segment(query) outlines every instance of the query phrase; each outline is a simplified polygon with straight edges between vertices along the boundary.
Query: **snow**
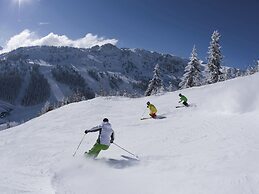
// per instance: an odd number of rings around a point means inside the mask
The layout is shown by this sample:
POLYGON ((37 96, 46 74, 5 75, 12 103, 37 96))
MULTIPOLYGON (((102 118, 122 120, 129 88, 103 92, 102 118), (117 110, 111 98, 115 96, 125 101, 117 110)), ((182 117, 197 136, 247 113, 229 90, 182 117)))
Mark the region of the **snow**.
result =
POLYGON ((45 61, 41 60, 39 60, 37 64, 41 65, 39 66, 51 67, 54 66, 50 64, 45 61))
POLYGON ((58 86, 57 82, 53 79, 52 75, 48 74, 50 75, 46 75, 44 76, 48 78, 49 85, 50 83, 51 90, 57 101, 62 101, 65 97, 65 96, 62 91, 60 87, 58 86))
POLYGON ((40 71, 48 81, 49 84, 51 89, 51 92, 57 101, 62 101, 65 97, 65 96, 62 91, 58 84, 53 77, 51 73, 50 67, 52 67, 52 65, 42 60, 41 59, 40 67, 40 71))
POLYGON ((88 54, 87 57, 92 60, 98 63, 102 63, 103 62, 99 60, 92 55, 88 54))
POLYGON ((0 132, 0 187, 1 193, 10 194, 16 193, 59 194, 113 194, 117 193, 130 194, 134 193, 149 194, 165 193, 198 194, 240 194, 259 193, 259 132, 258 128, 259 98, 258 84, 259 80, 259 73, 249 76, 215 84, 169 93, 163 95, 132 99, 117 97, 101 97, 78 103, 71 104, 45 114, 16 127, 0 132), (109 117, 115 131, 115 142, 119 145, 139 156, 140 162, 123 159, 120 155, 131 155, 113 145, 106 151, 101 152, 97 160, 86 159, 83 155, 94 143, 98 134, 94 133, 86 135, 75 157, 72 156, 84 134, 84 130, 99 124, 104 117, 109 117), (146 109, 146 101, 156 104, 160 115, 167 117, 164 119, 155 119, 140 120, 141 115, 146 109), (194 107, 176 109, 179 92, 187 96, 194 107), (110 157, 117 160, 109 160, 110 157))

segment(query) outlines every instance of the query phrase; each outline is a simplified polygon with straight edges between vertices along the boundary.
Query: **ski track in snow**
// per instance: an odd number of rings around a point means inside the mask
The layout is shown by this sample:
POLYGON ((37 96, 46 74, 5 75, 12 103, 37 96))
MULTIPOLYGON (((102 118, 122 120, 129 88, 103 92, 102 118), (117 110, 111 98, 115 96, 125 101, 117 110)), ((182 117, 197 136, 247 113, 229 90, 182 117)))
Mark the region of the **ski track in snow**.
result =
MULTIPOLYGON (((259 82, 259 74, 203 87, 180 91, 198 106, 176 109, 178 92, 167 93, 163 95, 134 99, 115 97, 97 98, 87 101, 71 104, 50 112, 14 128, 0 132, 0 193, 9 194, 17 193, 46 194, 113 194, 117 193, 130 194, 134 193, 149 194, 165 193, 198 194, 259 194, 259 134, 258 125, 259 91, 252 86, 259 82), (104 117, 109 117, 115 131, 115 140, 117 144, 134 153, 140 157, 140 161, 125 160, 121 155, 131 156, 112 144, 107 151, 101 152, 97 160, 87 159, 83 156, 84 152, 90 149, 95 142, 98 134, 94 133, 88 134, 83 141, 75 157, 72 156, 83 135, 84 130, 99 124, 104 117), (165 119, 154 119, 140 120, 141 115, 146 108, 146 101, 153 103, 157 106, 159 115, 165 115, 165 119), (248 91, 253 97, 252 108, 245 100, 248 91), (222 108, 221 113, 218 108, 222 108)), ((147 110, 145 116, 149 116, 147 110)))
POLYGON ((57 101, 62 101, 65 97, 63 93, 60 88, 56 82, 53 78, 51 74, 50 67, 53 66, 49 64, 44 61, 41 61, 40 65, 41 73, 43 73, 44 77, 48 80, 50 87, 57 101))
POLYGON ((48 81, 51 87, 51 91, 52 90, 54 95, 57 100, 58 101, 62 101, 65 97, 63 93, 55 81, 49 76, 48 79, 48 81))

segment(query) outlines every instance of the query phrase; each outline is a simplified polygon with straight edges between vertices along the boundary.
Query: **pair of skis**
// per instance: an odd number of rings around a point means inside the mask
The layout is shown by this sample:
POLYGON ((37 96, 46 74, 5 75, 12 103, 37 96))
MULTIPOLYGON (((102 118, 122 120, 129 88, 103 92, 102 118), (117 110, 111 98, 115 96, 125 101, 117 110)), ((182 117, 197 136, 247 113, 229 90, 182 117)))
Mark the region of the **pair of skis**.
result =
POLYGON ((174 108, 182 108, 187 107, 185 108, 192 107, 196 107, 198 105, 194 104, 189 104, 188 106, 182 105, 177 106, 174 108))
MULTIPOLYGON (((121 155, 122 158, 133 161, 140 161, 139 157, 132 157, 124 155, 121 155)), ((95 158, 89 157, 86 155, 85 155, 88 159, 99 160, 101 160, 99 158, 95 158)), ((119 159, 107 158, 110 160, 117 160, 119 159)), ((84 153, 87 154, 87 152, 84 153)))
POLYGON ((153 119, 163 119, 167 117, 159 115, 158 115, 154 118, 150 117, 144 117, 140 118, 140 120, 153 119))

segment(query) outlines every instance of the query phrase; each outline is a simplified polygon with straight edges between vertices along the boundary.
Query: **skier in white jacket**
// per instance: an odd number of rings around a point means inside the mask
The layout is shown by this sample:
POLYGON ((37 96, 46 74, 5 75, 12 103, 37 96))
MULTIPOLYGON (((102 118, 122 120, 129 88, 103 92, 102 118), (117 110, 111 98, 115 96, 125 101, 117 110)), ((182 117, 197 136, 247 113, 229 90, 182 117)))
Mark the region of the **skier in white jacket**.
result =
POLYGON ((97 157, 101 150, 107 150, 109 147, 111 142, 112 144, 114 140, 114 132, 110 123, 109 124, 109 120, 106 118, 104 118, 102 124, 92 128, 93 129, 88 130, 84 130, 86 134, 90 132, 95 132, 99 131, 99 135, 97 140, 93 147, 87 152, 84 153, 88 156, 95 158, 97 157))

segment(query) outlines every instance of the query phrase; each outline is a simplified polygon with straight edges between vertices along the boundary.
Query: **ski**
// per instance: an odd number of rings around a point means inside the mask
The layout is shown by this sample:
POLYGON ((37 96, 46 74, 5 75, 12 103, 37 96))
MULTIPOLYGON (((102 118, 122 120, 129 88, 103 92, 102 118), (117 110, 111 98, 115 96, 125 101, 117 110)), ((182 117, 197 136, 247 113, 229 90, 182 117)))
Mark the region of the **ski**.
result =
POLYGON ((140 120, 152 119, 152 117, 147 117, 149 118, 141 118, 140 120))
POLYGON ((180 105, 175 107, 176 108, 182 108, 187 107, 185 108, 192 107, 197 107, 197 105, 195 104, 189 104, 189 106, 180 105))
POLYGON ((153 119, 163 119, 167 117, 165 116, 164 116, 159 115, 153 119))
POLYGON ((158 115, 154 118, 150 117, 142 118, 140 120, 153 119, 163 119, 167 117, 158 115))
POLYGON ((135 158, 124 155, 121 155, 121 157, 127 159, 127 160, 140 161, 140 159, 139 158, 135 158))
POLYGON ((182 108, 187 106, 177 106, 174 108, 182 108))

